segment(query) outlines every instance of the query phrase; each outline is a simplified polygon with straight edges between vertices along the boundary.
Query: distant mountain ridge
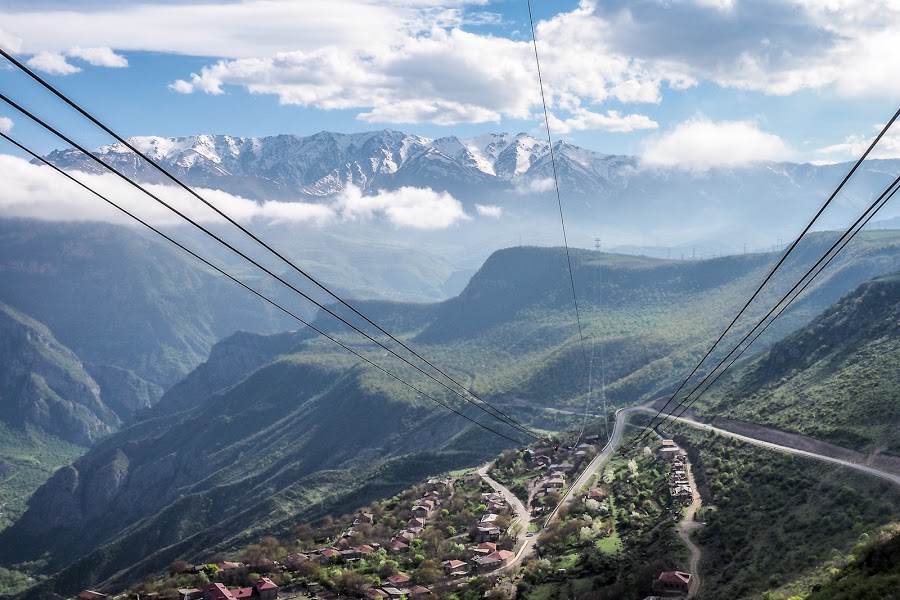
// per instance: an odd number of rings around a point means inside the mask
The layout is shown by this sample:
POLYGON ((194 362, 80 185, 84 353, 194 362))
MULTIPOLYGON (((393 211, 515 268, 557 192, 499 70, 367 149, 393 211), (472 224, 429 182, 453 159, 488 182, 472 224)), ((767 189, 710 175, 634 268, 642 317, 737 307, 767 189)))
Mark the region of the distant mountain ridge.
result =
MULTIPOLYGON (((173 138, 149 136, 129 138, 131 143, 163 167, 190 185, 217 189, 252 199, 323 202, 353 186, 368 194, 405 187, 427 188, 453 194, 471 214, 477 214, 476 203, 502 206, 504 219, 489 219, 494 239, 508 239, 506 233, 549 243, 550 218, 557 216, 553 179, 555 171, 573 239, 581 239, 582 247, 599 235, 613 246, 670 246, 698 243, 735 252, 748 243, 751 248, 768 247, 780 237, 794 236, 849 170, 849 164, 823 165, 766 162, 698 170, 644 164, 639 157, 607 154, 560 141, 555 142, 552 162, 547 142, 525 134, 495 133, 469 138, 451 136, 433 139, 391 130, 347 134, 324 131, 310 136, 280 135, 259 138, 204 134, 173 138)), ((900 160, 872 160, 865 162, 819 224, 824 228, 839 228, 900 172, 900 160)), ((96 148, 95 155, 128 175, 150 182, 165 182, 164 176, 129 152, 121 143, 96 148)), ((72 148, 51 152, 46 158, 60 167, 100 173, 101 167, 72 148)), ((890 207, 882 219, 896 215, 890 207)))

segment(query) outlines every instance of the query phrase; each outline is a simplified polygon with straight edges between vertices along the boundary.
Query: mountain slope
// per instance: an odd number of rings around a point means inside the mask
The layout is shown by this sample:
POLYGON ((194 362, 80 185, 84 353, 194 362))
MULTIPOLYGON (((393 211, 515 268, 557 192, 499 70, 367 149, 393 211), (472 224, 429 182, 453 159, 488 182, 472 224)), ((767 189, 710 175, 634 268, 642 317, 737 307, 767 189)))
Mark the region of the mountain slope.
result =
POLYGON ((846 447, 867 452, 884 451, 900 456, 900 406, 896 401, 900 394, 900 281, 900 273, 864 283, 803 328, 777 343, 767 352, 738 371, 728 386, 714 395, 704 412, 722 412, 726 415, 805 434, 846 447))
POLYGON ((155 239, 148 239, 129 228, 92 223, 46 223, 18 220, 0 220, 0 300, 44 322, 61 342, 76 352, 85 363, 128 370, 154 386, 169 387, 202 361, 213 343, 241 328, 269 332, 288 327, 288 321, 238 287, 155 239))
MULTIPOLYGON (((249 532, 283 531, 298 520, 317 517, 352 498, 361 506, 373 497, 368 494, 408 484, 429 468, 422 465, 422 452, 435 464, 473 463, 508 442, 495 440, 346 355, 324 341, 299 332, 268 337, 240 334, 220 344, 211 357, 141 421, 102 441, 83 458, 62 470, 33 496, 28 513, 0 539, 4 562, 48 555, 60 590, 70 590, 119 577, 118 573, 162 568, 175 558, 199 557, 203 551, 226 547, 249 532), (377 473, 392 472, 389 485, 377 473), (14 551, 7 542, 19 539, 14 551)), ((517 419, 553 430, 581 424, 585 410, 595 414, 604 410, 597 396, 586 398, 589 375, 576 333, 565 254, 562 249, 513 248, 494 254, 458 298, 428 306, 363 301, 360 307, 416 346, 418 351, 517 419)), ((594 382, 605 377, 609 409, 650 399, 671 388, 698 359, 775 260, 776 255, 748 255, 705 261, 668 261, 573 250, 572 259, 588 350, 603 340, 605 372, 593 371, 594 382)), ((823 275, 812 294, 772 332, 780 337, 806 324, 825 307, 873 274, 900 270, 900 232, 865 235, 823 275)), ((361 349, 405 378, 437 394, 436 386, 367 345, 361 349)), ((821 233, 802 246, 798 258, 810 257, 834 237, 821 233)), ((316 322, 355 346, 360 340, 322 317, 316 322)), ((764 298, 771 300, 787 282, 778 280, 764 298)), ((786 269, 796 274, 803 265, 791 263, 786 269)))
POLYGON ((22 430, 31 427, 36 427, 69 442, 86 446, 115 430, 121 422, 117 414, 105 405, 100 396, 100 388, 85 370, 79 359, 72 351, 60 344, 46 327, 4 304, 0 304, 0 419, 10 426, 22 430))
POLYGON ((431 404, 390 386, 343 356, 281 356, 229 390, 213 395, 198 408, 138 423, 101 441, 87 455, 57 472, 31 499, 28 512, 0 538, 18 542, 2 552, 4 562, 47 556, 53 571, 76 560, 59 575, 58 584, 67 590, 93 584, 145 560, 162 566, 179 556, 192 556, 252 531, 289 531, 299 518, 313 518, 348 502, 367 502, 371 495, 390 493, 423 476, 459 463, 473 464, 499 449, 492 439, 475 444, 457 436, 465 433, 465 420, 449 420, 431 404))

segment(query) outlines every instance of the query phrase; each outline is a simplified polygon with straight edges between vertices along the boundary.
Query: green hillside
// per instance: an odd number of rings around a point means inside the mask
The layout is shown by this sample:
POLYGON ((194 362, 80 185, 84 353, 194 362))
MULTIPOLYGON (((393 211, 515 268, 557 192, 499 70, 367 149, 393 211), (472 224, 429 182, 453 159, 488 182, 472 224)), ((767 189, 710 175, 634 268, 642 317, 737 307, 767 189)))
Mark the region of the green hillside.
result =
MULTIPOLYGON (((320 339, 301 333, 266 337, 242 334, 218 345, 206 363, 169 392, 157 411, 96 445, 86 456, 60 471, 32 498, 28 512, 0 538, 0 557, 5 565, 44 557, 44 574, 58 573, 39 590, 72 590, 165 567, 174 557, 190 558, 266 532, 277 533, 341 507, 360 506, 439 470, 483 460, 510 443, 486 435, 320 339)), ((515 248, 494 253, 458 298, 429 306, 364 301, 360 306, 462 382, 522 421, 555 430, 582 423, 588 381, 585 360, 598 340, 603 339, 604 373, 611 408, 658 396, 685 374, 771 266, 774 255, 735 256, 705 261, 666 261, 575 250, 572 257, 587 344, 584 355, 577 337, 562 249, 515 248)), ((772 333, 781 336, 806 324, 830 304, 872 276, 900 270, 900 232, 879 232, 856 243, 816 284, 816 289, 772 333)), ((367 343, 363 350, 405 378, 459 406, 460 402, 367 343)), ((807 256, 825 247, 833 235, 820 233, 799 250, 807 256)), ((339 327, 322 316, 316 324, 339 333, 339 327)), ((357 335, 337 333, 347 344, 361 344, 357 335)), ((779 279, 767 296, 777 295, 786 283, 779 279)), ((594 415, 602 411, 596 400, 586 408, 594 415)), ((803 264, 791 263, 787 271, 797 273, 803 264)))
POLYGON ((789 336, 736 372, 729 385, 714 390, 702 412, 721 414, 804 434, 863 452, 885 452, 900 456, 900 403, 896 402, 900 394, 900 288, 900 273, 867 282, 846 296, 808 325, 789 336))

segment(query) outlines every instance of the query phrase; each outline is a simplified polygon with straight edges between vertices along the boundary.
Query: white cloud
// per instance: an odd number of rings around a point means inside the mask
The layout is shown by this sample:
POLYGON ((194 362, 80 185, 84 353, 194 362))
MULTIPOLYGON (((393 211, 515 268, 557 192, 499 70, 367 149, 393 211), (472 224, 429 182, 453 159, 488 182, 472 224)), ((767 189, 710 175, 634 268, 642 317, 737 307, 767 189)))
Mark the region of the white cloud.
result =
POLYGON ((495 218, 500 218, 502 215, 502 207, 495 205, 489 205, 475 204, 476 211, 478 215, 483 216, 495 218))
MULTIPOLYGON (((404 187, 395 191, 381 191, 374 195, 363 195, 359 189, 351 186, 338 195, 321 203, 272 201, 258 202, 218 190, 198 189, 201 195, 239 222, 245 223, 253 221, 300 223, 323 226, 345 220, 384 218, 397 227, 420 229, 442 229, 469 219, 459 202, 448 193, 439 193, 427 188, 404 187)), ((56 221, 102 221, 132 225, 132 220, 87 191, 46 167, 32 164, 22 158, 0 154, 0 181, 4 181, 4 194, 0 196, 0 218, 22 217, 56 221)), ((150 223, 159 226, 170 226, 184 223, 179 217, 114 175, 73 172, 76 178, 150 223)), ((223 219, 182 190, 173 186, 150 184, 143 186, 196 221, 203 223, 223 223, 223 219)))
POLYGON ((27 60, 26 64, 35 69, 49 74, 58 75, 67 75, 77 73, 81 71, 79 67, 70 64, 62 54, 53 52, 44 51, 36 54, 27 60))
POLYGON ((7 117, 0 117, 0 132, 6 133, 10 133, 14 125, 13 120, 7 117))
POLYGON ((515 190, 517 194, 525 195, 545 193, 555 188, 555 180, 551 177, 548 178, 524 180, 520 179, 516 180, 515 185, 515 190))
POLYGON ((658 128, 658 123, 644 115, 634 114, 622 115, 617 111, 611 110, 604 114, 595 113, 583 108, 573 110, 573 116, 563 121, 550 112, 549 119, 551 128, 554 133, 562 135, 575 131, 594 130, 623 133, 641 130, 658 128))
POLYGON ((98 66, 116 68, 123 68, 128 66, 128 62, 126 58, 114 52, 109 47, 96 47, 84 48, 77 46, 69 50, 68 55, 72 57, 79 58, 94 66, 98 66))
MULTIPOLYGON (((815 153, 824 158, 814 162, 823 163, 839 162, 859 158, 875 138, 875 134, 868 136, 853 134, 846 137, 843 142, 815 150, 815 153)), ((886 159, 895 158, 900 158, 900 132, 892 128, 886 133, 868 156, 872 158, 886 159)), ((879 131, 883 128, 884 124, 876 125, 876 130, 879 131)))
POLYGON ((348 220, 358 220, 383 215, 395 226, 427 230, 436 229, 443 229, 470 218, 464 211, 460 202, 447 193, 440 193, 428 188, 419 188, 405 187, 392 191, 381 190, 377 194, 364 196, 359 188, 350 185, 335 200, 334 206, 341 216, 348 220))
POLYGON ((672 130, 647 142, 641 158, 646 166, 672 166, 702 171, 714 167, 737 167, 756 162, 789 160, 794 153, 780 137, 760 130, 755 123, 747 121, 726 121, 714 122, 701 116, 679 124, 672 130))
POLYGON ((22 39, 0 28, 0 47, 11 53, 20 53, 22 46, 22 39))

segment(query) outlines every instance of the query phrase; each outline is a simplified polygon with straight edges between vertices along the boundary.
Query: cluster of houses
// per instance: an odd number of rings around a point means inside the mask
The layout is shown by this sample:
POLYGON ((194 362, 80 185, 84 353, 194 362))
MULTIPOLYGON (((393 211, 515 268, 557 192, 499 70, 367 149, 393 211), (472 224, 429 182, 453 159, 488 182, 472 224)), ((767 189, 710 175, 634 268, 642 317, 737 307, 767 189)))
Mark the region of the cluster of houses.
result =
POLYGON ((668 477, 670 494, 677 501, 688 503, 692 501, 693 495, 693 491, 690 485, 687 473, 687 453, 677 445, 673 440, 665 439, 657 453, 658 460, 669 462, 670 466, 670 472, 668 477))
POLYGON ((575 473, 583 461, 593 454, 599 437, 594 435, 584 437, 582 443, 573 448, 537 448, 526 450, 525 459, 532 467, 539 470, 539 474, 532 480, 531 486, 534 491, 531 510, 533 515, 538 516, 546 509, 541 501, 541 497, 552 491, 560 491, 567 486, 567 479, 575 473))

